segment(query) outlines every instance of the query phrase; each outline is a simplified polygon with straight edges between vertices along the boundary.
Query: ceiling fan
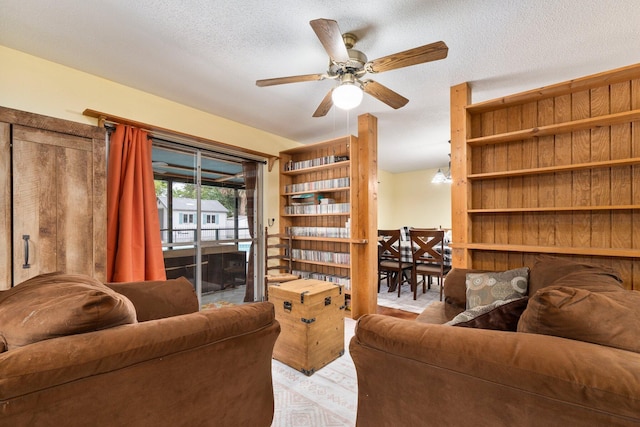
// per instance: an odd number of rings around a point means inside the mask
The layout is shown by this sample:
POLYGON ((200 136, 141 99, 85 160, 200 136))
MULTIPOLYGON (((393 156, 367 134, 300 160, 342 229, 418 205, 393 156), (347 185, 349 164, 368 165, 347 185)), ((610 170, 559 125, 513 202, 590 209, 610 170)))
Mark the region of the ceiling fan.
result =
POLYGON ((369 61, 364 53, 353 48, 357 41, 357 37, 353 34, 349 33, 342 34, 335 20, 325 19, 310 20, 310 24, 329 56, 330 61, 327 73, 317 74, 312 74, 257 80, 255 85, 262 87, 283 84, 330 79, 336 80, 340 83, 328 92, 312 116, 319 117, 325 116, 334 104, 340 109, 351 109, 360 104, 364 92, 374 97, 395 109, 401 108, 408 103, 408 99, 381 84, 369 79, 361 79, 368 73, 373 74, 442 59, 446 58, 448 51, 447 45, 441 41, 418 47, 369 61))

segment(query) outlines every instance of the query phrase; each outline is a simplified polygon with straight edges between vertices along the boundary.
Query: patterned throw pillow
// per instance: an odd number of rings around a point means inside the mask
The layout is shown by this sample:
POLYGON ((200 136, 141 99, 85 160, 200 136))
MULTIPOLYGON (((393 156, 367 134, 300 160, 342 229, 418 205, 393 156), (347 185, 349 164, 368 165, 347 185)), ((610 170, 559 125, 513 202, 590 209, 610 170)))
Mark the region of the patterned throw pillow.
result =
POLYGON ((457 315, 450 321, 444 324, 454 326, 496 330, 507 331, 516 331, 520 317, 527 306, 528 297, 522 297, 509 300, 499 300, 484 306, 478 306, 472 309, 467 310, 457 315))
POLYGON ((488 305, 496 301, 502 300, 503 301, 522 297, 527 295, 529 268, 527 267, 520 268, 501 272, 475 273, 467 273, 466 278, 466 308, 471 309, 480 306, 488 305))

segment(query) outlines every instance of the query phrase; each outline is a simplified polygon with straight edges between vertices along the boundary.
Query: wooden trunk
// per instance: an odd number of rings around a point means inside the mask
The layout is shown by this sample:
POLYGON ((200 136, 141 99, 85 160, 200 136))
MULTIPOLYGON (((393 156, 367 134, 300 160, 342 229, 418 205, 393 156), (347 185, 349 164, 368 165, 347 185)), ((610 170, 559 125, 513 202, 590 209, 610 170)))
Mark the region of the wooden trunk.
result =
POLYGON ((269 301, 275 305, 275 315, 281 326, 281 333, 275 345, 273 354, 274 358, 302 372, 306 375, 310 375, 330 362, 344 354, 344 318, 345 298, 342 286, 333 283, 310 279, 300 279, 269 287, 269 301))

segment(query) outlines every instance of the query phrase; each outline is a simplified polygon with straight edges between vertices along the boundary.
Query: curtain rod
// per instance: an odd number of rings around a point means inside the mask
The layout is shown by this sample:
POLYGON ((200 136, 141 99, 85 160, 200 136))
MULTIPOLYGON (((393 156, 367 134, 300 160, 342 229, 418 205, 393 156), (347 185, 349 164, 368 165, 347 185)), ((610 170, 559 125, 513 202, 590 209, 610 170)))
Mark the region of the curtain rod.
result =
POLYGON ((235 157, 242 157, 238 153, 247 154, 246 159, 267 163, 269 171, 271 171, 274 163, 279 157, 270 154, 235 146, 225 143, 180 132, 116 116, 90 109, 84 109, 83 115, 98 119, 98 126, 103 127, 107 122, 117 124, 129 125, 149 131, 158 138, 162 138, 177 139, 171 142, 194 143, 199 148, 210 150, 216 149, 221 150, 221 154, 231 155, 235 157))

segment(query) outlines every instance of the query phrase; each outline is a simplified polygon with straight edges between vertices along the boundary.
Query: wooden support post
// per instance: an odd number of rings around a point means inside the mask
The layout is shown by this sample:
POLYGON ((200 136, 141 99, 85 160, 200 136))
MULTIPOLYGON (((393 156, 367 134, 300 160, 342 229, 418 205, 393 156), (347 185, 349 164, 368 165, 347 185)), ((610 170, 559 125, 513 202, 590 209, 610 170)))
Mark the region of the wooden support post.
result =
POLYGON ((467 141, 470 127, 469 117, 465 107, 471 103, 471 92, 467 82, 451 87, 451 172, 453 181, 451 186, 452 239, 453 246, 452 253, 452 266, 460 268, 470 268, 472 264, 470 251, 463 246, 471 241, 471 225, 467 212, 468 203, 471 191, 467 178, 469 171, 470 164, 467 141))

